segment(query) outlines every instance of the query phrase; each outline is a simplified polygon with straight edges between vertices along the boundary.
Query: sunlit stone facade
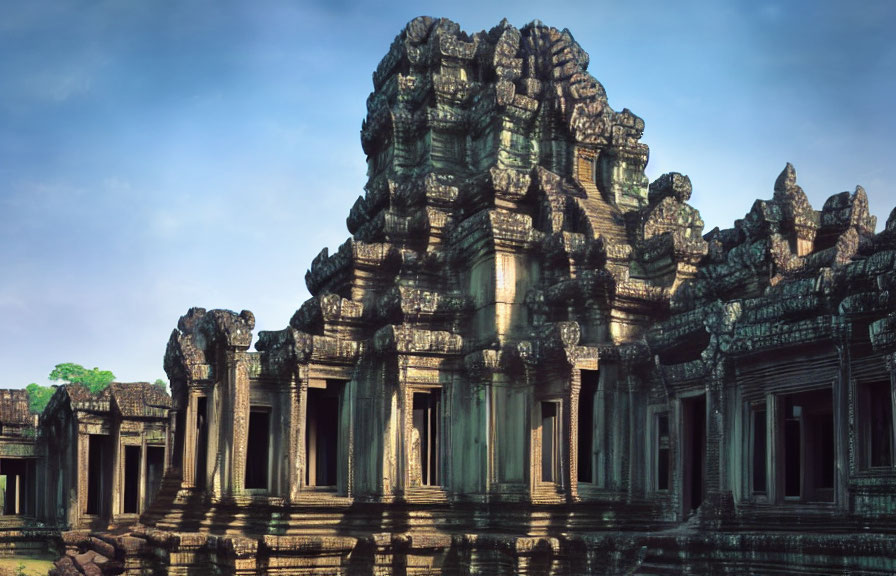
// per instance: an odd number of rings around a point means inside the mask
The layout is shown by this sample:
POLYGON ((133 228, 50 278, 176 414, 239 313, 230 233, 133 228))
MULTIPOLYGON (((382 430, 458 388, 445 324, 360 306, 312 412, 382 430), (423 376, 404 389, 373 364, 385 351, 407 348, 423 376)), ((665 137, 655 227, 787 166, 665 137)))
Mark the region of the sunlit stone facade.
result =
POLYGON ((863 189, 836 194, 819 211, 811 208, 790 164, 733 229, 704 231, 687 176, 674 172, 648 183, 642 119, 610 108, 603 87, 587 72, 588 56, 567 32, 534 23, 519 29, 505 23, 469 36, 448 20, 417 18, 402 31, 375 72, 360 140, 368 159, 368 183, 346 218, 350 238, 332 254, 323 249, 305 276, 311 296, 280 332, 260 332, 252 352, 253 313, 193 308, 179 321, 164 358, 173 396, 172 466, 134 541, 119 544, 134 564, 178 574, 231 573, 433 574, 782 573, 890 573, 896 570, 893 393, 896 345, 896 265, 896 214, 878 234, 863 189))

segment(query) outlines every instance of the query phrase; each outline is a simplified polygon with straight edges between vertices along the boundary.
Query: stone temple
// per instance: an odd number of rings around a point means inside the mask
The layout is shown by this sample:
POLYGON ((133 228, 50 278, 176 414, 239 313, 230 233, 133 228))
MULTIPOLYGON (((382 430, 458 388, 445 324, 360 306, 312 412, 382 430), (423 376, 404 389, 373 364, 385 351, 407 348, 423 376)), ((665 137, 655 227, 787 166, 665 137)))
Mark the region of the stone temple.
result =
POLYGON ((128 537, 106 537, 134 574, 680 574, 886 574, 896 572, 896 462, 893 412, 896 365, 896 210, 878 233, 863 188, 832 195, 820 210, 811 208, 790 164, 732 229, 704 231, 687 176, 673 172, 649 183, 643 120, 628 110, 611 110, 603 86, 587 72, 588 56, 569 33, 534 22, 518 30, 506 22, 471 36, 450 20, 421 17, 405 26, 376 70, 360 137, 368 163, 368 182, 346 218, 350 238, 332 254, 324 248, 305 275, 310 294, 282 331, 260 332, 253 352, 253 313, 193 308, 178 322, 164 357, 173 397, 167 468, 160 490, 128 537))

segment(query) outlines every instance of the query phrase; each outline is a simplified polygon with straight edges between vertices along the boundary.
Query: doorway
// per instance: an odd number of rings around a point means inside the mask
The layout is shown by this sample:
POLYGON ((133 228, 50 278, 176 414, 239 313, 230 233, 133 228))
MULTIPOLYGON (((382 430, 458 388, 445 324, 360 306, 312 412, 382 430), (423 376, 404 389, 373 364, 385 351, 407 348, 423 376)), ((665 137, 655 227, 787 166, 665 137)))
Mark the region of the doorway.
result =
POLYGON ((208 445, 209 441, 208 434, 208 404, 207 397, 198 397, 196 403, 196 431, 195 472, 194 485, 201 489, 206 488, 207 476, 208 445))
POLYGON ((110 495, 108 490, 111 467, 108 458, 111 453, 109 446, 109 437, 105 435, 95 435, 91 434, 88 438, 88 461, 86 482, 87 494, 85 514, 105 517, 108 513, 108 499, 110 495))
POLYGON ((145 507, 148 507, 155 497, 161 487, 164 468, 164 462, 165 450, 164 446, 146 446, 146 478, 145 507))
POLYGON ((141 446, 124 446, 124 467, 122 513, 127 514, 137 514, 139 511, 139 491, 141 446))
POLYGON ((706 437, 706 400, 705 393, 697 396, 681 399, 682 427, 682 497, 683 513, 685 517, 691 515, 703 502, 705 495, 706 437))

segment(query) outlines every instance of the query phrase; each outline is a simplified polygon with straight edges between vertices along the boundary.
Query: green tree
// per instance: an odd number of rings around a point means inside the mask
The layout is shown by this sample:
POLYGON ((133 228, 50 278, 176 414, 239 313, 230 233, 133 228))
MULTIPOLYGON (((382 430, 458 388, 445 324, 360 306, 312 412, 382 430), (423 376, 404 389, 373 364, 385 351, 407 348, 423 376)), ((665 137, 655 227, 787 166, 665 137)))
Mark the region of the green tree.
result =
POLYGON ((29 400, 29 408, 31 412, 39 414, 42 413, 52 396, 55 390, 55 388, 51 386, 44 386, 34 383, 30 383, 26 388, 29 400))
POLYGON ((85 386, 93 393, 99 392, 107 387, 110 383, 114 381, 115 377, 111 371, 103 370, 102 371, 95 367, 89 370, 78 364, 70 363, 64 363, 62 364, 57 364, 49 376, 49 380, 63 381, 75 384, 81 384, 85 386))
POLYGON ((163 379, 159 378, 155 380, 153 384, 163 390, 167 391, 167 384, 163 379))

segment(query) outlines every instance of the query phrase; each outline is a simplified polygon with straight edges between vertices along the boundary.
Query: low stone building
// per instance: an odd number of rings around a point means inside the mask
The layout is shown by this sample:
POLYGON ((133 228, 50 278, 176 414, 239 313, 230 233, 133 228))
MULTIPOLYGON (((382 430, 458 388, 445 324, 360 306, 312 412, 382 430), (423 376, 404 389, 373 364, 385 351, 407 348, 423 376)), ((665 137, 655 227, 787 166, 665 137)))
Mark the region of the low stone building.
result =
POLYGON ((59 386, 41 416, 41 436, 46 445, 46 480, 41 500, 47 504, 42 518, 61 529, 105 529, 112 525, 136 522, 140 514, 151 502, 160 487, 166 460, 170 398, 160 387, 147 383, 113 383, 99 393, 91 393, 84 385, 68 384, 59 386))
POLYGON ((59 536, 58 528, 43 522, 44 506, 41 489, 46 473, 46 450, 40 439, 37 416, 29 411, 29 398, 26 390, 0 390, 0 556, 44 556, 55 551, 59 536))
POLYGON ((36 486, 40 460, 43 454, 36 440, 37 432, 37 417, 30 412, 27 393, 23 390, 0 390, 0 513, 4 516, 35 516, 37 509, 36 486))

